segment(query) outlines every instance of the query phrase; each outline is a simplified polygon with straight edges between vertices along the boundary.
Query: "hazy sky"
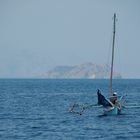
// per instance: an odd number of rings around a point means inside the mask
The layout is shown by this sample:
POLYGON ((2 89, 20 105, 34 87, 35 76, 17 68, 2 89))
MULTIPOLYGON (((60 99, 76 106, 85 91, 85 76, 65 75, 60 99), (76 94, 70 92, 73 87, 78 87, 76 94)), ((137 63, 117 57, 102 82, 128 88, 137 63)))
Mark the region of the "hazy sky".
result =
POLYGON ((112 19, 114 12, 116 12, 118 21, 117 22, 115 61, 115 70, 120 72, 125 78, 140 78, 140 0, 0 0, 0 77, 30 77, 41 74, 57 65, 74 65, 89 62, 101 64, 105 63, 110 64, 110 58, 112 35, 113 20, 112 19))

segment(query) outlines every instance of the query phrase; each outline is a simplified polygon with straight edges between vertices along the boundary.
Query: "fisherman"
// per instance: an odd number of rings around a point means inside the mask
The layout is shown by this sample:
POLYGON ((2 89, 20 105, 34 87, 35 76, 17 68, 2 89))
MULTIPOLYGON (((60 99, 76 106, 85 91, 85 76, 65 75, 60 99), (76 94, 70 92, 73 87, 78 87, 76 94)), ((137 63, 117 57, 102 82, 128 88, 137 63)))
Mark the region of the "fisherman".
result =
POLYGON ((118 92, 114 92, 113 95, 113 97, 111 97, 111 101, 114 105, 115 104, 118 102, 117 93, 118 92))
POLYGON ((113 94, 113 98, 112 96, 111 101, 114 105, 116 107, 119 109, 121 109, 121 106, 119 101, 118 98, 117 92, 114 92, 113 94))

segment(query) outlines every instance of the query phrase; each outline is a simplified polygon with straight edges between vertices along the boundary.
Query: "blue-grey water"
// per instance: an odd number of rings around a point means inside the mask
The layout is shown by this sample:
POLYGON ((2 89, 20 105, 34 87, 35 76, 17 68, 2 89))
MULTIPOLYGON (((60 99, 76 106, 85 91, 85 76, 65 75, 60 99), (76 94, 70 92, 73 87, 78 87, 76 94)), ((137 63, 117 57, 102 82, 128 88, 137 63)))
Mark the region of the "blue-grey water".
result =
MULTIPOLYGON (((102 116, 102 108, 90 108, 84 111, 83 115, 74 114, 69 112, 69 108, 73 103, 86 104, 97 104, 97 99, 96 92, 99 87, 103 94, 107 97, 109 88, 109 80, 46 80, 8 79, 1 79, 0 82, 0 140, 92 140, 96 139, 103 140, 119 140, 124 139, 131 140, 140 139, 140 108, 125 108, 122 113, 122 115, 114 116, 102 116)), ((140 80, 114 80, 113 85, 114 91, 116 91, 120 94, 127 94, 126 101, 128 104, 133 103, 139 104, 140 98, 140 80)))

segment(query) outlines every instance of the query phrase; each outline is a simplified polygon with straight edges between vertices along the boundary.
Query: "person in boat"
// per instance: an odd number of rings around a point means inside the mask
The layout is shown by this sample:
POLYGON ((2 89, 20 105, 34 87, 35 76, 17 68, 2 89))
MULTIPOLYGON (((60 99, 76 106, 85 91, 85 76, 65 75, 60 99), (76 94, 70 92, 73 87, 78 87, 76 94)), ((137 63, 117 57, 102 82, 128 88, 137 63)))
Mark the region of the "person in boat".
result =
POLYGON ((121 109, 121 106, 119 101, 118 98, 117 92, 114 92, 112 98, 111 96, 111 101, 114 105, 116 107, 120 109, 121 109))
POLYGON ((111 102, 114 104, 116 104, 118 100, 117 96, 117 92, 114 92, 112 97, 111 98, 111 102))

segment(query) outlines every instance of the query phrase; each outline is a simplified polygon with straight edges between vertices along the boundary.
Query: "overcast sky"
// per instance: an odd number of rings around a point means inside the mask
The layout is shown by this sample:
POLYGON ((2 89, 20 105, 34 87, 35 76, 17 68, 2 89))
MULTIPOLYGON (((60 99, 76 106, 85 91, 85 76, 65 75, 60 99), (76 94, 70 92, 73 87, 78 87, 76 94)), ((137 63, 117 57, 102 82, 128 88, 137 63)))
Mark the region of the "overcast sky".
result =
POLYGON ((117 15, 116 35, 115 66, 115 70, 121 73, 124 78, 140 78, 140 0, 0 0, 0 78, 7 77, 32 77, 41 74, 57 65, 75 65, 90 62, 99 64, 103 64, 105 63, 110 64, 111 47, 113 23, 112 17, 115 11, 117 15))

